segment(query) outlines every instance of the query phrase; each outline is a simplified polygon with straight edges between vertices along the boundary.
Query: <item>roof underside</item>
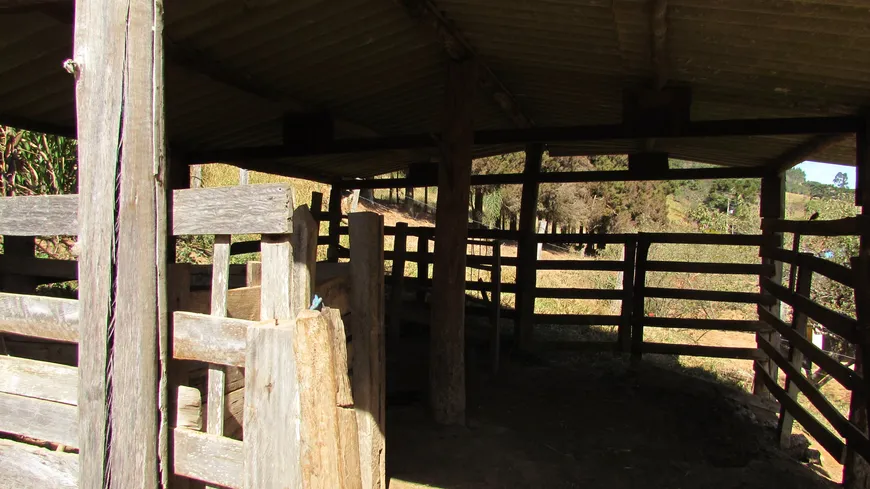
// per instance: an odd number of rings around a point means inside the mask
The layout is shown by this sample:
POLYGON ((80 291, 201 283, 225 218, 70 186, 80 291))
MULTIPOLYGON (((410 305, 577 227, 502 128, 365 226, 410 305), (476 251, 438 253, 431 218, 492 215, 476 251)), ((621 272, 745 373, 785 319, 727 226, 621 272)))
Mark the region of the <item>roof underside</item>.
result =
MULTIPOLYGON (((282 144, 282 115, 287 112, 327 111, 335 117, 337 137, 369 137, 438 132, 448 56, 442 43, 397 0, 187 0, 166 3, 166 112, 169 143, 189 151, 282 144)), ((691 87, 693 121, 859 114, 870 102, 870 2, 857 0, 669 0, 666 5, 666 46, 667 86, 691 87)), ((476 56, 511 94, 524 115, 537 127, 612 124, 621 122, 623 89, 649 86, 655 75, 650 11, 656 0, 437 0, 437 8, 472 48, 476 56)), ((71 1, 0 0, 0 123, 63 130, 75 125, 73 80, 61 66, 72 53, 71 1)), ((557 154, 630 153, 652 148, 679 158, 735 166, 766 165, 815 136, 791 136, 599 141, 549 146, 557 154)), ((374 175, 438 157, 431 149, 281 159, 259 167, 276 172, 350 177, 374 175)), ((481 88, 473 116, 476 130, 516 128, 516 122, 481 88)), ((812 159, 854 165, 854 138, 848 138, 815 154, 812 159)), ((476 147, 477 156, 521 149, 516 146, 476 147)))

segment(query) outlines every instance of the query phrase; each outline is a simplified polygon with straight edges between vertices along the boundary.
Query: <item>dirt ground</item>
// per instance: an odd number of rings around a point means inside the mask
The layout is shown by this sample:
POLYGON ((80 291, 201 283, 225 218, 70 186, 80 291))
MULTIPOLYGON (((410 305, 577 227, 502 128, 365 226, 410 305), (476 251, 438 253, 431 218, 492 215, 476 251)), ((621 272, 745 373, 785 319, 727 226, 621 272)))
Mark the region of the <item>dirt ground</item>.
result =
MULTIPOLYGON (((634 368, 609 354, 597 355, 588 354, 511 362, 496 379, 487 377, 474 368, 469 371, 468 427, 443 428, 428 421, 423 398, 406 387, 413 384, 392 379, 393 387, 387 410, 387 467, 391 489, 427 487, 459 488, 669 488, 828 488, 837 486, 774 447, 772 419, 765 412, 748 409, 749 396, 732 388, 678 372, 649 365, 634 368)), ((419 368, 426 353, 409 344, 406 352, 417 362, 403 365, 403 377, 424 381, 426 373, 419 368)), ((473 351, 469 363, 476 362, 473 351)))

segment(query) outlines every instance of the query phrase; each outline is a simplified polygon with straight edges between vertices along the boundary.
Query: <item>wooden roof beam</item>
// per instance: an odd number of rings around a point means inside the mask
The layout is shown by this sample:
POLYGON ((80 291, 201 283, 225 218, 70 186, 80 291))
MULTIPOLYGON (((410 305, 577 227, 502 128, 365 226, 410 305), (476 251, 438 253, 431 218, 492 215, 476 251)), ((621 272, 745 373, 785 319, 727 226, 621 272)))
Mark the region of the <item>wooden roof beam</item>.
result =
POLYGON ((454 61, 475 60, 479 68, 478 85, 491 96, 499 107, 513 122, 519 128, 533 127, 534 123, 521 109, 512 93, 498 78, 489 67, 482 63, 474 49, 465 37, 435 4, 430 0, 394 0, 406 10, 410 17, 430 30, 442 46, 449 57, 454 61))
POLYGON ((849 138, 853 134, 847 133, 839 134, 823 134, 815 136, 798 145, 793 148, 788 150, 772 160, 768 167, 778 173, 784 172, 799 164, 820 152, 849 138))
POLYGON ((653 88, 660 91, 667 84, 669 77, 667 42, 668 33, 667 24, 667 14, 668 4, 667 0, 652 0, 650 16, 651 46, 651 59, 653 71, 653 88))
MULTIPOLYGON (((632 125, 622 124, 509 129, 475 131, 473 142, 477 145, 521 144, 681 137, 679 138, 739 136, 854 133, 862 127, 863 119, 855 116, 817 117, 775 119, 743 119, 688 122, 678 128, 649 125, 632 125)), ((191 154, 191 163, 248 161, 332 154, 435 148, 440 138, 438 134, 424 133, 375 138, 337 139, 329 144, 321 145, 296 144, 202 151, 191 154)))

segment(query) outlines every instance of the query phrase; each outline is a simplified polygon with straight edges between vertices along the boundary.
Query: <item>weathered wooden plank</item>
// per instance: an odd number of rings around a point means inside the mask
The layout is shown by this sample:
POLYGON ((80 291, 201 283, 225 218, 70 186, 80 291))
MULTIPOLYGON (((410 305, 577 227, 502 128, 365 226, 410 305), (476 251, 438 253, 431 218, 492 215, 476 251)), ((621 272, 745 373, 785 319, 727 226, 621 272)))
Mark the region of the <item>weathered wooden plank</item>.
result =
POLYGON ((806 357, 829 375, 842 384, 846 389, 862 391, 863 387, 862 381, 856 373, 820 349, 804 336, 801 335, 772 313, 764 309, 759 309, 759 318, 764 322, 772 327, 793 346, 798 347, 806 357))
POLYGON ((294 337, 300 410, 300 421, 299 434, 301 447, 302 487, 315 489, 344 488, 344 475, 340 447, 335 355, 331 326, 324 315, 317 311, 304 310, 296 318, 296 333, 294 337))
POLYGON ((790 398, 784 389, 777 384, 762 365, 756 364, 754 368, 758 379, 763 382, 766 390, 787 409, 808 433, 838 461, 843 460, 845 446, 839 439, 820 423, 796 401, 790 398))
POLYGON ((674 355, 699 356, 718 358, 749 359, 765 359, 766 357, 761 350, 754 348, 724 347, 697 345, 688 345, 644 342, 642 346, 643 353, 674 355))
POLYGON ((250 261, 245 264, 245 270, 246 274, 245 287, 257 286, 261 285, 261 262, 257 261, 250 261))
POLYGON ((535 287, 534 290, 535 297, 544 298, 571 299, 589 299, 612 300, 618 300, 623 299, 623 290, 611 289, 571 288, 535 287))
POLYGON ((292 232, 292 214, 294 207, 293 188, 286 183, 267 184, 194 189, 181 189, 173 192, 173 235, 231 234, 288 234, 292 232))
MULTIPOLYGON (((261 287, 257 286, 253 287, 242 287, 229 290, 227 300, 227 316, 231 318, 249 320, 259 320, 260 316, 261 287)), ((198 290, 190 292, 189 300, 184 309, 191 312, 207 314, 211 309, 211 290, 198 290)))
POLYGON ((762 321, 744 320, 697 319, 691 318, 646 317, 641 319, 645 327, 683 328, 688 329, 713 330, 744 332, 756 332, 768 330, 771 327, 765 325, 762 321))
MULTIPOLYGON (((870 442, 867 437, 848 420, 818 389, 815 385, 800 373, 799 366, 795 366, 795 362, 789 360, 776 348, 764 339, 758 343, 771 360, 775 362, 786 375, 788 387, 793 387, 795 391, 803 393, 810 402, 834 428, 849 444, 854 446, 866 457, 870 457, 870 442)), ((778 428, 783 439, 791 437, 791 425, 795 421, 792 413, 783 405, 781 409, 778 428)), ((786 394, 797 403, 797 392, 791 392, 786 388, 786 394)), ((782 447, 787 449, 791 444, 781 442, 782 447)))
MULTIPOLYGON (((291 420, 300 420, 300 395, 294 341, 295 323, 286 319, 277 321, 277 325, 258 325, 248 327, 245 378, 245 403, 244 414, 245 444, 244 455, 238 459, 244 463, 244 489, 275 487, 301 489, 303 468, 301 464, 303 448, 299 423, 291 420)), ((264 257, 264 274, 268 267, 264 257)), ((264 275, 264 289, 267 283, 264 275)), ((289 275, 289 263, 286 270, 289 275)), ((270 317, 264 313, 264 319, 270 317)))
POLYGON ((295 210, 293 216, 293 233, 291 237, 291 244, 293 256, 293 263, 291 273, 290 293, 291 317, 296 317, 300 311, 307 310, 312 302, 316 277, 317 236, 320 228, 307 207, 303 205, 295 210))
POLYGON ((799 310, 832 332, 851 342, 857 341, 857 321, 849 317, 820 305, 808 298, 790 291, 784 287, 773 282, 767 278, 763 278, 761 284, 764 290, 770 292, 773 296, 799 310))
POLYGON ((641 360, 643 351, 643 342, 644 325, 642 320, 645 316, 644 310, 645 306, 646 288, 646 267, 648 260, 650 246, 650 242, 644 238, 640 238, 637 245, 634 288, 633 293, 631 337, 631 348, 630 348, 632 360, 636 362, 641 360))
POLYGON ((707 290, 681 289, 653 287, 646 287, 646 296, 653 298, 664 298, 694 300, 706 301, 729 302, 757 304, 762 303, 765 299, 761 294, 757 293, 707 290))
POLYGON ((291 272, 293 265, 292 248, 290 235, 264 235, 262 239, 262 265, 260 309, 261 320, 278 319, 291 319, 291 272))
POLYGON ((60 452, 0 438, 0 487, 22 489, 78 489, 79 470, 78 455, 60 452))
POLYGON ((78 387, 78 368, 63 365, 7 356, 0 356, 0 392, 41 399, 71 405, 77 405, 78 387))
MULTIPOLYGON (((818 257, 808 253, 797 253, 791 250, 787 250, 779 248, 762 247, 761 252, 762 257, 780 261, 794 265, 793 269, 800 267, 806 267, 812 269, 813 272, 818 273, 849 287, 853 287, 855 282, 854 277, 854 271, 849 268, 829 260, 818 257)), ((796 234, 796 238, 800 236, 796 234)))
POLYGON ((364 488, 386 488, 385 464, 385 351, 383 237, 383 216, 373 213, 352 213, 349 217, 351 252, 351 335, 353 339, 353 394, 359 431, 359 444, 361 475, 364 488))
POLYGON ((0 431, 10 433, 22 435, 40 440, 59 443, 72 447, 78 447, 78 412, 76 406, 62 403, 4 393, 0 393, 0 431))
MULTIPOLYGON (((214 242, 212 258, 211 312, 211 316, 217 318, 224 318, 227 314, 227 300, 229 284, 230 252, 231 235, 219 234, 214 236, 214 242)), ((223 365, 210 363, 208 367, 207 386, 207 422, 206 431, 209 435, 223 436, 226 375, 223 365)), ((207 489, 215 487, 207 485, 207 489)))
POLYGON ((246 472, 245 461, 245 448, 243 443, 229 438, 202 433, 176 427, 173 431, 173 448, 174 452, 173 469, 175 474, 233 489, 243 489, 244 485, 244 477, 246 472))
MULTIPOLYGON (((767 219, 782 219, 785 215, 785 187, 785 178, 783 174, 772 173, 762 178, 759 209, 762 222, 767 219)), ((760 277, 761 291, 769 300, 772 296, 763 287, 764 281, 779 284, 783 283, 783 270, 782 263, 769 259, 763 258, 761 263, 773 266, 775 272, 769 277, 760 277)), ((783 247, 783 234, 766 229, 762 225, 762 234, 765 239, 765 244, 761 246, 780 248, 783 247)), ((770 399, 770 394, 766 389, 764 381, 756 373, 753 383, 753 393, 765 399, 770 399)), ((782 304, 773 296, 774 301, 759 305, 758 310, 766 310, 778 317, 782 316, 782 304)), ((778 379, 777 365, 767 359, 757 361, 757 366, 767 369, 768 376, 772 379, 778 379)), ((764 338, 773 344, 778 344, 778 333, 774 332, 760 332, 756 334, 756 345, 764 338)))
POLYGON ((178 311, 174 313, 174 329, 173 356, 178 359, 193 360, 228 366, 245 367, 246 336, 248 327, 258 323, 251 321, 178 311))
POLYGON ((698 233, 640 233, 652 243, 671 244, 697 244, 720 245, 747 246, 760 246, 766 243, 765 235, 716 234, 698 233))
POLYGON ((618 325, 621 320, 621 315, 588 315, 566 314, 535 314, 534 319, 535 324, 570 325, 582 326, 589 325, 618 325))
POLYGON ((328 205, 328 219, 329 223, 327 241, 328 246, 327 255, 327 261, 332 262, 337 262, 339 257, 339 249, 342 213, 341 208, 341 195, 342 187, 337 184, 332 184, 330 191, 330 195, 328 205))
POLYGON ((21 236, 78 235, 78 195, 38 195, 36 196, 26 196, 4 197, 0 198, 0 235, 21 236))
POLYGON ((624 268, 624 262, 619 260, 537 260, 537 270, 588 270, 611 271, 622 271, 624 268))
POLYGON ((621 298, 620 311, 621 318, 618 325, 617 334, 619 351, 626 352, 630 351, 632 313, 634 305, 634 286, 635 266, 637 254, 637 241, 630 241, 624 244, 621 276, 623 297, 621 298))
POLYGON ((859 235, 863 226, 867 225, 866 217, 860 216, 831 220, 795 221, 766 218, 762 220, 762 230, 777 233, 791 233, 800 234, 806 236, 828 236, 859 235))
POLYGON ((773 267, 760 264, 713 263, 689 262, 657 261, 648 261, 648 272, 672 272, 695 273, 718 274, 749 275, 772 275, 773 267))
POLYGON ((359 432, 352 392, 351 381, 349 374, 348 345, 345 327, 341 318, 341 312, 335 309, 324 308, 323 313, 329 323, 334 357, 334 367, 336 382, 336 409, 338 414, 340 466, 344 487, 362 489, 359 449, 359 432))
POLYGON ((540 349, 547 351, 591 351, 600 352, 617 351, 619 344, 613 341, 543 341, 539 343, 540 349))
MULTIPOLYGON (((786 391, 789 396, 796 401, 800 390, 800 380, 801 374, 799 372, 803 365, 803 355, 800 348, 790 344, 788 356, 788 362, 765 338, 759 338, 758 344, 767 353, 771 360, 786 372, 786 391)), ((794 419, 785 407, 781 406, 777 427, 780 446, 786 449, 791 446, 791 436, 794 419)), ((797 273, 796 282, 796 293, 809 297, 811 290, 813 274, 810 269, 801 267, 797 273)), ((796 308, 793 313, 791 328, 798 334, 806 334, 808 317, 796 308)), ((812 400, 812 392, 806 396, 812 400)), ((827 406, 822 405, 822 413, 827 406)))
POLYGON ((67 342, 77 342, 79 338, 79 318, 80 306, 79 301, 69 299, 0 293, 0 332, 67 342))
POLYGON ((202 402, 201 392, 195 388, 181 385, 176 387, 176 399, 175 406, 176 410, 174 419, 173 428, 181 428, 196 431, 201 430, 203 421, 202 402))

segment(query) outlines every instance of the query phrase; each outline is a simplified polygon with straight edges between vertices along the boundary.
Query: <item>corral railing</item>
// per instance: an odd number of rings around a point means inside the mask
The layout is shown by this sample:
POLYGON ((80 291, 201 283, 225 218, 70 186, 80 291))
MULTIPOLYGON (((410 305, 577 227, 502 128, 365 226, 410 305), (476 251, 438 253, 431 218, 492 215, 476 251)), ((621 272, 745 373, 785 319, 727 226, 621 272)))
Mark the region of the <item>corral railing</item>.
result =
MULTIPOLYGON (((189 271, 169 266, 169 308, 173 310, 168 357, 173 358, 154 385, 123 386, 132 389, 160 389, 160 443, 140 440, 155 452, 169 444, 168 473, 217 486, 234 488, 309 487, 312 476, 328 487, 345 487, 347 481, 357 481, 368 487, 385 484, 383 453, 384 378, 383 365, 383 222, 380 216, 364 212, 350 217, 355 247, 350 266, 351 308, 357 312, 346 335, 339 310, 307 311, 313 294, 317 225, 306 207, 295 208, 291 187, 278 184, 174 191, 171 235, 216 235, 210 274, 211 291, 210 314, 183 312, 184 295, 190 291, 189 271), (261 233, 260 321, 226 318, 230 274, 231 235, 261 233), (244 436, 224 436, 226 368, 244 368, 244 436), (203 393, 186 385, 187 368, 177 360, 207 365, 208 381, 203 393), (319 451, 301 451, 301 445, 322 447, 319 451), (325 429, 320 423, 329 423, 337 429, 325 429), (354 338, 352 352, 345 346, 354 338)), ((5 251, 0 260, 4 291, 0 295, 0 433, 0 487, 95 487, 100 481, 82 480, 80 466, 93 462, 94 449, 86 450, 86 438, 100 428, 86 412, 100 385, 76 365, 95 360, 75 354, 80 344, 90 340, 88 325, 80 324, 80 301, 11 292, 32 290, 38 284, 79 278, 77 261, 36 259, 32 247, 36 236, 76 236, 78 232, 78 195, 0 198, 0 235, 4 236, 5 251)), ((113 437, 136 436, 124 421, 136 418, 139 414, 102 406, 109 411, 113 437)), ((116 333, 130 325, 117 323, 116 333)), ((97 457, 108 457, 101 449, 97 457)))

